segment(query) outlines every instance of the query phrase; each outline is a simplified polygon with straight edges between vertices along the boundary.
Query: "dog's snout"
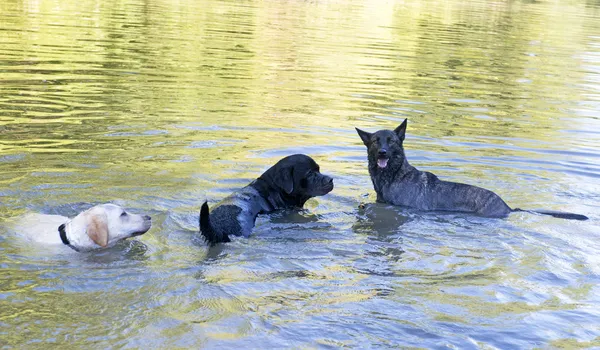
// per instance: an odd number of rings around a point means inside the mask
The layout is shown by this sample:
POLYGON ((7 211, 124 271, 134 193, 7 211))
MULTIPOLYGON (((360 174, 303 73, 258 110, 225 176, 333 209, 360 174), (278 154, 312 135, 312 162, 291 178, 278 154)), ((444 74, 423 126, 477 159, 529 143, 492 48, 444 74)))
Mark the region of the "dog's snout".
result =
POLYGON ((144 220, 149 221, 151 220, 151 217, 147 215, 144 215, 143 218, 144 220))
POLYGON ((322 180, 322 185, 326 192, 328 192, 332 190, 334 186, 334 182, 332 177, 326 176, 324 176, 322 180))
POLYGON ((381 157, 382 156, 386 156, 387 154, 387 149, 383 148, 378 151, 378 155, 381 157))

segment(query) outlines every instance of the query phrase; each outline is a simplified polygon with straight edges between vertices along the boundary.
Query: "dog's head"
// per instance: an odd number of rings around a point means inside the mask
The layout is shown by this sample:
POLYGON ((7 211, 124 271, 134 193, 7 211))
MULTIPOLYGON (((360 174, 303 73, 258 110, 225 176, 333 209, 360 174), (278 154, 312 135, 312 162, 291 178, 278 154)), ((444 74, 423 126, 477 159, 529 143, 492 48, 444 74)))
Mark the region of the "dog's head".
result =
POLYGON ((405 136, 407 124, 406 118, 401 125, 394 130, 380 130, 374 133, 370 133, 356 128, 357 131, 363 142, 367 148, 369 164, 369 167, 375 167, 380 169, 384 169, 388 168, 388 163, 392 158, 394 164, 401 165, 404 161, 405 157, 403 147, 403 143, 405 136))
POLYGON ((72 220, 69 224, 69 239, 74 246, 82 250, 91 250, 99 247, 104 248, 112 246, 121 240, 136 236, 141 235, 148 231, 151 226, 151 220, 150 216, 145 216, 129 213, 119 206, 114 204, 102 204, 93 207, 81 213, 72 220))
POLYGON ((302 206, 306 200, 310 198, 327 194, 332 190, 334 186, 332 178, 326 175, 320 173, 320 167, 311 157, 301 154, 297 154, 283 158, 260 177, 269 182, 280 191, 288 198, 293 200, 296 205, 302 206))

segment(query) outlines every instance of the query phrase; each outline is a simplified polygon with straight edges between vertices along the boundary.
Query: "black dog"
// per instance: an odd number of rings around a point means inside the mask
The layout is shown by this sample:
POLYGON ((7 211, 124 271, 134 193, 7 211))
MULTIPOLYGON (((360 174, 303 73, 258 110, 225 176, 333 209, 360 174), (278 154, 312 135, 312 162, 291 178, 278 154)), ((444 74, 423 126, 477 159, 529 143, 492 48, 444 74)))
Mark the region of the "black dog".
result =
POLYGON ((278 209, 301 208, 307 200, 313 197, 325 195, 333 189, 333 179, 320 173, 318 164, 311 157, 301 154, 295 154, 282 159, 247 186, 227 197, 217 204, 209 215, 209 208, 206 201, 201 208, 199 221, 201 233, 209 244, 213 245, 217 243, 230 241, 229 234, 248 237, 251 233, 257 215, 272 212, 278 209))
MULTIPOLYGON (((449 211, 474 213, 486 217, 503 218, 516 211, 526 211, 521 209, 512 209, 496 194, 489 190, 470 185, 440 180, 437 176, 429 172, 420 171, 409 164, 404 153, 403 145, 407 124, 406 118, 403 123, 394 130, 380 130, 374 133, 369 133, 356 128, 359 135, 367 148, 369 172, 377 195, 377 201, 395 205, 404 206, 429 211, 449 211)), ((538 213, 566 219, 587 220, 586 216, 570 213, 547 211, 534 211, 538 213)))

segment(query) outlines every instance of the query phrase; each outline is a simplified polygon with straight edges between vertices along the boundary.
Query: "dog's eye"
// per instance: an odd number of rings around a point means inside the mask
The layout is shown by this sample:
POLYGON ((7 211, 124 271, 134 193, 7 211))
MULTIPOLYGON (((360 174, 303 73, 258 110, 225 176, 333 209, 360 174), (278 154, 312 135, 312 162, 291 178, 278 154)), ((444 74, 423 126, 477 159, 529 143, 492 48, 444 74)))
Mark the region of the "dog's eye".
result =
POLYGON ((123 211, 120 216, 120 217, 124 217, 127 216, 127 212, 123 211))
POLYGON ((391 137, 387 137, 387 142, 390 143, 391 141, 391 137))
POLYGON ((380 137, 376 137, 376 142, 380 142, 380 137))

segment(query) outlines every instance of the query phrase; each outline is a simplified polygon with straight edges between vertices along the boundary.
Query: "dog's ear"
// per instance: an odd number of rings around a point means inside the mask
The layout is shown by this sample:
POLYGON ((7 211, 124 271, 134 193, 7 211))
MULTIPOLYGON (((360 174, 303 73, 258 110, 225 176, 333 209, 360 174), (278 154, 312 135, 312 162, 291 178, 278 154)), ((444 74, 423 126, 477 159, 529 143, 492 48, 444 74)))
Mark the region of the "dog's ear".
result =
POLYGON ((367 132, 357 128, 355 128, 358 134, 361 138, 364 144, 368 147, 371 143, 371 141, 372 133, 367 132))
POLYGON ((106 214, 93 214, 89 216, 87 226, 87 233, 89 237, 93 241, 98 245, 102 247, 106 247, 108 243, 108 230, 107 219, 106 214))
POLYGON ((282 169, 275 174, 273 178, 273 182, 287 194, 291 194, 294 190, 293 167, 288 167, 282 169))
POLYGON ((400 139, 401 143, 405 138, 405 136, 407 125, 407 119, 405 119, 401 125, 397 127, 394 131, 400 139))

